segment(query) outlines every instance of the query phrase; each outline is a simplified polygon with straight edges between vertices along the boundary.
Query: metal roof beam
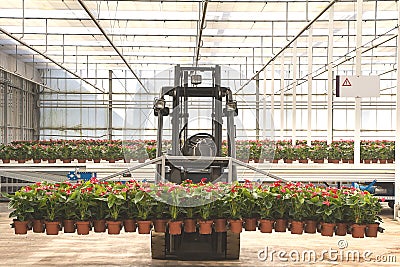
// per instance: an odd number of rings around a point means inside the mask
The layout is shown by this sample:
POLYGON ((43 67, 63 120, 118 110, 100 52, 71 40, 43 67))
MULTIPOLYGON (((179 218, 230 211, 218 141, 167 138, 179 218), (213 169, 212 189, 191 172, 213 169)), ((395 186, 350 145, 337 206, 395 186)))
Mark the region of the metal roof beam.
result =
POLYGON ((83 2, 82 0, 78 0, 79 3, 86 12, 90 17, 97 27, 101 32, 106 39, 123 61, 142 87, 145 91, 149 93, 149 91, 134 71, 130 65, 122 54, 119 50, 114 44, 108 35, 105 31, 101 26, 94 16, 88 8, 83 2))
POLYGON ((85 79, 80 76, 69 69, 58 63, 54 60, 48 56, 44 54, 35 48, 29 45, 20 39, 16 37, 12 34, 0 27, 0 31, 4 34, 8 36, 10 38, 33 51, 51 62, 57 66, 75 77, 80 80, 81 80, 97 90, 104 92, 104 90, 91 83, 85 79))
POLYGON ((258 71, 244 84, 234 93, 236 94, 240 91, 246 86, 253 80, 260 75, 261 72, 264 71, 267 66, 272 62, 292 44, 307 30, 308 30, 310 26, 314 24, 329 8, 335 4, 338 0, 332 0, 315 18, 311 21, 293 38, 277 53, 258 71))

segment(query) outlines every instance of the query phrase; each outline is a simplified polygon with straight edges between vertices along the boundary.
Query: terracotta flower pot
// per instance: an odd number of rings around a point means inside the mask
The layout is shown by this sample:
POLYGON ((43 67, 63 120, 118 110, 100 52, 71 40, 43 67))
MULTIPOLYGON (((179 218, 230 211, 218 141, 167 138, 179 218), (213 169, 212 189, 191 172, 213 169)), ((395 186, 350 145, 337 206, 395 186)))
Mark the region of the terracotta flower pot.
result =
POLYGON ((41 159, 33 159, 33 163, 37 163, 35 164, 40 163, 41 163, 41 159))
POLYGON ((122 228, 122 224, 121 221, 107 221, 108 234, 120 234, 121 228, 122 228))
POLYGON ((339 164, 339 160, 337 159, 333 159, 332 158, 331 163, 335 164, 339 164))
POLYGON ((304 226, 304 222, 300 221, 292 221, 291 224, 290 231, 291 229, 291 234, 302 234, 303 232, 304 226))
POLYGON ((2 162, 5 163, 10 163, 10 159, 2 159, 2 162))
POLYGON ((335 235, 340 236, 345 236, 347 233, 347 223, 337 223, 336 226, 336 230, 335 235))
POLYGON ((213 220, 200 220, 199 223, 199 233, 204 235, 205 234, 211 234, 212 232, 212 230, 213 220))
POLYGON ((36 233, 44 233, 45 229, 44 225, 44 221, 39 219, 34 219, 33 222, 33 232, 36 233))
POLYGON ((100 219, 102 220, 95 220, 93 221, 94 231, 96 233, 106 232, 106 220, 104 219, 100 219))
POLYGON ((23 159, 18 159, 17 162, 20 163, 25 163, 27 161, 23 159))
POLYGON ((293 161, 292 159, 284 159, 284 163, 290 164, 294 162, 293 161))
POLYGON ((187 218, 183 220, 184 224, 184 232, 189 233, 197 232, 196 231, 196 220, 191 218, 187 218))
POLYGON ((63 163, 70 163, 73 161, 70 159, 62 159, 63 163))
POLYGON ((78 235, 88 235, 90 230, 90 222, 88 221, 78 221, 74 224, 76 224, 77 232, 78 235))
POLYGON ((27 234, 28 226, 28 221, 19 221, 15 220, 14 223, 14 228, 15 234, 27 234))
POLYGON ((60 228, 60 222, 47 222, 46 220, 45 224, 46 230, 46 234, 49 235, 58 235, 60 228))
POLYGON ((168 224, 169 230, 169 234, 172 235, 180 235, 182 230, 182 221, 169 221, 168 224))
POLYGON ((167 220, 165 219, 155 219, 153 222, 154 227, 154 231, 156 232, 165 233, 166 231, 167 220))
POLYGON ((372 159, 371 162, 373 163, 377 163, 378 161, 378 159, 372 159))
POLYGON ((369 237, 377 237, 378 230, 379 226, 379 223, 375 223, 373 224, 367 224, 366 229, 366 236, 369 237))
POLYGON ((342 159, 342 162, 345 163, 349 163, 349 160, 347 159, 342 159))
POLYGON ((299 159, 299 163, 307 164, 308 162, 308 160, 306 159, 299 159))
POLYGON ((242 232, 243 222, 241 219, 230 219, 229 222, 230 230, 234 233, 240 233, 242 232))
POLYGON ((74 233, 75 231, 75 224, 74 220, 63 220, 64 233, 74 233))
POLYGON ((93 159, 93 162, 96 163, 100 163, 101 159, 93 159))
POLYGON ((387 163, 394 163, 394 159, 387 159, 387 163))
POLYGON ((123 219, 123 224, 125 232, 135 232, 136 230, 136 221, 133 219, 125 219, 124 221, 123 219))
POLYGON ((317 221, 313 220, 306 220, 305 223, 304 233, 315 234, 317 230, 317 221))
POLYGON ((56 159, 48 159, 48 163, 56 163, 56 159))
POLYGON ((379 159, 380 164, 386 164, 387 160, 385 159, 379 159))
POLYGON ((150 234, 152 223, 151 221, 139 221, 137 222, 138 226, 138 233, 141 234, 150 234))
POLYGON ((369 159, 364 159, 364 163, 366 164, 370 164, 371 162, 371 160, 369 159))
POLYGON ((287 226, 287 220, 285 219, 277 219, 275 222, 275 232, 286 232, 287 226))
POLYGON ((115 159, 108 159, 108 162, 111 163, 115 163, 115 159))
POLYGON ((246 231, 256 231, 257 225, 257 218, 245 218, 244 221, 244 227, 246 231))
POLYGON ((334 231, 336 224, 334 223, 329 223, 321 222, 321 235, 324 236, 333 236, 334 231))
POLYGON ((364 238, 366 227, 366 225, 353 224, 352 227, 352 237, 355 238, 364 238))
POLYGON ((274 220, 264 219, 260 219, 259 222, 259 229, 261 233, 272 233, 273 225, 274 227, 274 220))
POLYGON ((217 232, 226 232, 227 230, 226 223, 227 225, 227 220, 223 218, 218 218, 220 219, 214 219, 214 231, 217 232))
POLYGON ((78 163, 86 163, 86 159, 78 159, 78 163))
POLYGON ((278 159, 274 159, 273 158, 272 163, 277 164, 279 160, 278 159))
POLYGON ((324 160, 322 159, 314 159, 313 162, 316 163, 320 164, 324 163, 324 160))

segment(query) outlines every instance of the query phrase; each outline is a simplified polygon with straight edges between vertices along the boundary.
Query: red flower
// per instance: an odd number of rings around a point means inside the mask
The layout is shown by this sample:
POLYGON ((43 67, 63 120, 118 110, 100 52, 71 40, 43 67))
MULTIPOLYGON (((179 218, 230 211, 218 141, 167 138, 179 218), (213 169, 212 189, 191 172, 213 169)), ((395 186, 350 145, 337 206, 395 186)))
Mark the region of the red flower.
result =
POLYGON ((330 202, 326 200, 327 201, 323 201, 322 204, 329 206, 330 206, 330 202))
POLYGON ((277 199, 281 199, 281 195, 279 193, 276 197, 277 199))
POLYGON ((381 200, 381 202, 385 202, 385 198, 383 197, 379 200, 381 200))

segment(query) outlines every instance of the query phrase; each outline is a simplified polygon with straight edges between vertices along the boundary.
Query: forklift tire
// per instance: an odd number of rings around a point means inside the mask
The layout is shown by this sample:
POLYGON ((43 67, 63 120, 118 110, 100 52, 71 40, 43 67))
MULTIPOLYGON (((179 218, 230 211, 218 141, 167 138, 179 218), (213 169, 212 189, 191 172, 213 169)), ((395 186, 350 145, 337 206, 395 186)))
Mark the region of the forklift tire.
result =
POLYGON ((388 202, 388 206, 392 209, 394 209, 394 200, 389 200, 388 202))
POLYGON ((166 248, 165 237, 165 233, 157 233, 153 231, 151 233, 151 251, 152 259, 165 259, 166 257, 166 248))
POLYGON ((229 260, 237 260, 239 259, 240 251, 240 234, 238 233, 233 233, 229 230, 227 231, 226 246, 226 259, 229 260))

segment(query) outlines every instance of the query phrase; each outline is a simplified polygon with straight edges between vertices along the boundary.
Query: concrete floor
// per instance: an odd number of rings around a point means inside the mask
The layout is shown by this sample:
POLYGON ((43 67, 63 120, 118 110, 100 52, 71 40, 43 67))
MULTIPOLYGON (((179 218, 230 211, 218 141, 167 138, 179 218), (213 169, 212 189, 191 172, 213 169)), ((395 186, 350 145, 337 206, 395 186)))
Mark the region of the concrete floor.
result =
POLYGON ((8 217, 7 203, 0 203, 0 266, 19 266, 23 265, 46 266, 175 266, 285 266, 293 265, 298 266, 331 266, 335 265, 348 266, 400 266, 400 223, 391 219, 392 209, 385 207, 382 214, 384 222, 385 233, 375 238, 354 239, 349 234, 345 237, 323 237, 319 234, 292 235, 288 232, 282 233, 262 234, 258 232, 242 232, 241 237, 241 255, 238 261, 164 261, 151 259, 150 250, 150 235, 139 235, 135 233, 124 233, 114 236, 104 233, 100 234, 91 232, 88 236, 79 236, 75 234, 65 234, 61 233, 57 236, 48 236, 44 234, 35 234, 29 231, 27 235, 15 235, 9 225, 11 221, 8 217), (360 261, 351 257, 348 261, 342 255, 357 253, 361 255, 368 249, 371 253, 367 259, 371 259, 384 255, 383 260, 397 261, 389 263, 366 261, 360 256, 360 261), (308 258, 304 261, 295 261, 295 251, 301 254, 306 251, 314 250, 318 259, 309 263, 308 258), (271 256, 273 250, 286 252, 286 262, 279 259, 276 251, 271 262, 271 256), (324 249, 334 251, 330 259, 338 259, 333 261, 328 260, 330 255, 326 254, 322 262, 319 258, 324 249), (260 260, 258 256, 260 249, 265 251, 267 246, 269 257, 265 260, 260 260), (343 249, 339 249, 338 245, 348 245, 343 249))

